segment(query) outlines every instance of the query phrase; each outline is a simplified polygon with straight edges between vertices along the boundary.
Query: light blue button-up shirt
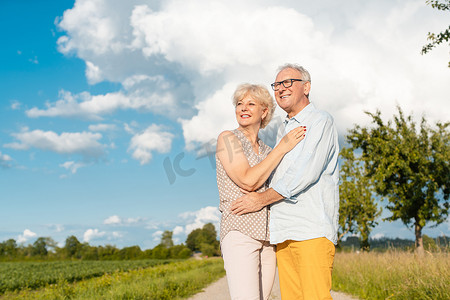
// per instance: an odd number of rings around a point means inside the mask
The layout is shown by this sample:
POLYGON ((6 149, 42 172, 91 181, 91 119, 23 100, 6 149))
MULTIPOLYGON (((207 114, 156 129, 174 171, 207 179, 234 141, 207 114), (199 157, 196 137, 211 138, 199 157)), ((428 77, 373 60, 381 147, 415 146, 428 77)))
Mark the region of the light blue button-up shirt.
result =
POLYGON ((284 199, 271 205, 270 226, 270 239, 272 244, 281 243, 288 240, 302 241, 322 237, 326 238, 335 244, 337 243, 339 199, 339 173, 338 160, 339 148, 337 131, 332 117, 327 112, 316 109, 312 102, 291 119, 286 119, 284 129, 277 141, 294 127, 306 126, 306 136, 295 148, 285 155, 272 177, 270 187, 284 197, 284 199))

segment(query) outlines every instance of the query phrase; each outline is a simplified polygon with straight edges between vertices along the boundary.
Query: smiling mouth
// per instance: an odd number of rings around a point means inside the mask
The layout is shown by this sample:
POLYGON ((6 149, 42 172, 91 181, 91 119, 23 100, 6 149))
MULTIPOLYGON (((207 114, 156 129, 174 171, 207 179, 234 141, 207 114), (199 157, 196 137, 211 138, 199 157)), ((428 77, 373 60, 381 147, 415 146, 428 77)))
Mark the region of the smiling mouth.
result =
POLYGON ((242 116, 241 114, 241 118, 248 118, 251 116, 247 114, 243 114, 242 116))

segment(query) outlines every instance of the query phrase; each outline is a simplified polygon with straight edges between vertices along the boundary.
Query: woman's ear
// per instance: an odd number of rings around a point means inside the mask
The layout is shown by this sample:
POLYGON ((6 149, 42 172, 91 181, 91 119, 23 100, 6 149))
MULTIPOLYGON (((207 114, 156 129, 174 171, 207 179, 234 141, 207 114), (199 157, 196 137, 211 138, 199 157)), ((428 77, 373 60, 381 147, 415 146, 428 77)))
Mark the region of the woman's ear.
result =
POLYGON ((266 107, 265 106, 264 111, 262 117, 263 120, 268 114, 268 108, 266 107))

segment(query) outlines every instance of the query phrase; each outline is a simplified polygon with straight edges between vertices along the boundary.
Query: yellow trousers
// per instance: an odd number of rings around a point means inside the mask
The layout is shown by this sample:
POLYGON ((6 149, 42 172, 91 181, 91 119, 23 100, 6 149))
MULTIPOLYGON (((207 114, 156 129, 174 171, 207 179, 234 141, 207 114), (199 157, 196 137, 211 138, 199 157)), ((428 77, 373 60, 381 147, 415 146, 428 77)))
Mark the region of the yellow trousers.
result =
POLYGON ((332 299, 330 294, 331 286, 331 277, 335 251, 335 246, 332 242, 325 238, 318 238, 304 241, 294 241, 290 240, 277 244, 276 251, 277 260, 279 275, 281 296, 283 300, 299 300, 332 299))

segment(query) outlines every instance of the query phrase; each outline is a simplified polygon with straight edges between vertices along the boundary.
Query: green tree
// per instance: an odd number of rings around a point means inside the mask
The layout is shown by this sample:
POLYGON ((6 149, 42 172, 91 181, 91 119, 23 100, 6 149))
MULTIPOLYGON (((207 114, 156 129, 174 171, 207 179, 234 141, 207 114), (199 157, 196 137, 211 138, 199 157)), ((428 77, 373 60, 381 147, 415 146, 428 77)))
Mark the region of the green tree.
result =
POLYGON ((366 112, 372 119, 373 126, 369 127, 355 126, 347 137, 347 141, 352 145, 354 152, 358 149, 362 151, 362 158, 369 176, 374 184, 375 190, 379 195, 387 198, 388 202, 387 208, 393 214, 386 219, 391 221, 400 219, 406 226, 414 225, 416 241, 415 245, 419 253, 423 253, 422 229, 427 223, 434 222, 436 226, 447 219, 449 207, 450 181, 450 134, 448 128, 450 123, 437 123, 436 128, 432 128, 427 125, 425 118, 421 120, 420 128, 416 129, 416 125, 411 116, 405 117, 400 107, 398 107, 398 115, 394 115, 394 121, 383 122, 379 110, 374 114, 366 112))
POLYGON ((214 225, 211 223, 207 223, 202 228, 205 235, 205 239, 207 240, 207 243, 211 243, 217 240, 217 232, 214 225))
POLYGON ((28 251, 31 256, 38 256, 42 257, 47 256, 50 254, 54 256, 57 249, 57 243, 50 237, 39 237, 33 244, 28 251))
POLYGON ((27 258, 34 256, 33 252, 34 252, 35 248, 34 250, 33 244, 28 244, 27 246, 23 245, 19 245, 17 253, 16 258, 20 259, 27 258))
POLYGON ((112 245, 107 245, 103 246, 99 246, 97 251, 99 260, 114 260, 119 259, 119 252, 120 250, 116 247, 112 245))
POLYGON ((57 242, 50 237, 45 237, 46 249, 47 249, 49 253, 51 253, 55 254, 58 250, 57 242))
POLYGON ((33 243, 32 252, 31 254, 34 256, 45 256, 48 254, 47 245, 47 239, 43 237, 40 237, 33 243))
POLYGON ((178 253, 176 258, 182 259, 186 259, 192 256, 192 251, 188 248, 186 246, 179 252, 178 253))
POLYGON ((200 239, 201 232, 202 234, 202 229, 199 228, 194 230, 187 236, 186 243, 187 247, 193 251, 200 251, 200 243, 199 245, 197 241, 200 239))
POLYGON ((120 259, 124 260, 137 259, 141 257, 142 255, 142 251, 140 247, 138 246, 129 246, 131 247, 126 247, 122 248, 119 252, 119 255, 120 259))
POLYGON ((81 254, 80 252, 82 248, 82 245, 76 237, 72 235, 67 238, 66 239, 64 248, 67 256, 69 258, 75 257, 76 258, 81 258, 81 254))
POLYGON ((161 245, 167 248, 173 247, 174 245, 172 238, 173 234, 173 232, 171 231, 167 231, 167 230, 163 232, 161 239, 161 245))
POLYGON ((437 247, 435 240, 427 235, 424 234, 423 237, 423 241, 424 249, 428 251, 436 251, 438 249, 438 245, 437 247))
POLYGON ((153 248, 152 253, 152 258, 155 259, 167 259, 169 256, 169 249, 164 246, 161 244, 160 244, 153 248))
POLYGON ((147 259, 151 259, 153 256, 152 257, 153 249, 147 249, 143 251, 142 258, 147 259))
POLYGON ((216 255, 216 248, 211 244, 202 243, 200 246, 200 250, 203 255, 204 256, 211 257, 215 255, 216 255))
POLYGON ((169 256, 170 258, 179 259, 185 259, 191 256, 192 255, 192 251, 184 245, 182 244, 180 245, 176 245, 170 248, 169 251, 169 256))
POLYGON ((378 224, 376 220, 381 214, 381 208, 379 208, 373 196, 373 188, 370 181, 370 177, 366 176, 366 171, 364 167, 364 163, 359 156, 357 158, 351 148, 343 148, 340 154, 341 158, 340 186, 339 190, 340 194, 339 219, 339 234, 338 239, 341 240, 344 235, 348 233, 358 233, 360 236, 360 248, 364 251, 369 251, 370 247, 369 238, 371 230, 378 224))
POLYGON ((209 223, 203 226, 203 228, 193 230, 188 236, 186 242, 187 247, 193 251, 201 251, 201 244, 207 244, 212 245, 217 251, 219 248, 219 243, 217 240, 217 233, 213 224, 209 223))
POLYGON ((16 241, 13 239, 8 239, 8 240, 2 243, 1 242, 0 248, 2 249, 1 251, 3 255, 9 258, 15 258, 17 255, 18 251, 18 247, 16 241))
POLYGON ((87 245, 89 246, 82 246, 82 257, 80 257, 84 260, 98 260, 99 258, 99 256, 98 251, 99 247, 91 246, 87 245))
MULTIPOLYGON (((450 34, 450 26, 445 30, 437 34, 429 32, 428 33, 428 37, 427 39, 431 42, 422 47, 422 52, 420 53, 424 54, 428 53, 430 51, 435 47, 445 41, 445 42, 449 42, 450 34)), ((426 3, 436 9, 445 11, 446 10, 450 10, 450 0, 442 1, 431 0, 427 0, 426 3)), ((450 60, 448 63, 448 67, 450 67, 450 60)))

